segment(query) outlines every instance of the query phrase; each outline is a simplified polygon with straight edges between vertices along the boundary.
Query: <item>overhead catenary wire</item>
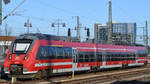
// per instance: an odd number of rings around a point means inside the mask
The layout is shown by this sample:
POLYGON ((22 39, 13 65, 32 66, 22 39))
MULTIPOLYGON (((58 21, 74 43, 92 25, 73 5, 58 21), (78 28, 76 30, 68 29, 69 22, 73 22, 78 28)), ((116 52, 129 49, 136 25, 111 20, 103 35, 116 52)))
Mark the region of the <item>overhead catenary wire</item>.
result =
MULTIPOLYGON (((92 18, 81 15, 79 15, 81 14, 74 11, 67 10, 62 8, 57 7, 49 3, 45 3, 42 1, 38 0, 37 2, 38 2, 43 5, 46 6, 56 9, 65 13, 70 14, 77 15, 87 20, 88 20, 92 21, 90 20, 98 21, 100 20, 92 19, 92 18)), ((94 17, 94 16, 93 15, 93 17, 94 17)))
POLYGON ((49 19, 42 18, 40 17, 30 16, 19 14, 14 14, 14 16, 20 16, 18 17, 28 18, 41 21, 48 22, 52 23, 53 22, 49 19))
MULTIPOLYGON (((138 15, 138 17, 134 15, 134 16, 129 15, 127 10, 126 9, 121 7, 121 6, 116 3, 113 5, 111 5, 115 7, 114 8, 118 9, 120 13, 123 13, 120 15, 126 15, 124 16, 126 17, 122 16, 118 18, 126 18, 128 21, 129 19, 134 22, 135 22, 135 18, 134 20, 135 16, 137 20, 138 19, 140 18, 140 21, 139 19, 138 23, 143 24, 145 23, 142 23, 146 20, 141 21, 141 19, 138 15)), ((141 26, 140 24, 139 26, 141 26)))
POLYGON ((20 5, 18 5, 9 13, 5 16, 4 17, 2 20, 3 22, 7 17, 8 19, 8 15, 9 16, 13 13, 15 13, 13 12, 17 10, 15 9, 17 9, 26 1, 24 0, 20 3, 18 4, 20 5))

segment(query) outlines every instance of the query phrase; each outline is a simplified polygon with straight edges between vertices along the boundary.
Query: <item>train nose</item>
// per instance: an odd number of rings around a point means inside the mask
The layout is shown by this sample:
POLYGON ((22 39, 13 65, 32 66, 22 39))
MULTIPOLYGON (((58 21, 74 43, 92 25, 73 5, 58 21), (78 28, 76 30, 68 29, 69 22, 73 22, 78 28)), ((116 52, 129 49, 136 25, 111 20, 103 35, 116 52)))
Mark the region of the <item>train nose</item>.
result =
POLYGON ((14 54, 13 53, 12 58, 11 64, 23 64, 23 62, 25 55, 20 55, 14 54))
POLYGON ((18 61, 22 62, 26 56, 25 54, 12 54, 12 61, 18 61))
POLYGON ((23 72, 23 65, 21 64, 12 64, 10 67, 10 73, 12 74, 16 74, 14 75, 18 74, 22 74, 23 72))
POLYGON ((16 56, 15 60, 20 60, 20 57, 18 56, 16 56))

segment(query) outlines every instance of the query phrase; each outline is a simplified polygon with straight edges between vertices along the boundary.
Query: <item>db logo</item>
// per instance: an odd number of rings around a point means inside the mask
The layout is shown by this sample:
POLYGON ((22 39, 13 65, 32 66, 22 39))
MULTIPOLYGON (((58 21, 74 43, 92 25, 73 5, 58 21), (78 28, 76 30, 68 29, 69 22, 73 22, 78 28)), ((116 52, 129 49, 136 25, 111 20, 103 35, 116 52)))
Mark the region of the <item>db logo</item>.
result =
POLYGON ((16 57, 15 60, 19 60, 19 57, 16 57))

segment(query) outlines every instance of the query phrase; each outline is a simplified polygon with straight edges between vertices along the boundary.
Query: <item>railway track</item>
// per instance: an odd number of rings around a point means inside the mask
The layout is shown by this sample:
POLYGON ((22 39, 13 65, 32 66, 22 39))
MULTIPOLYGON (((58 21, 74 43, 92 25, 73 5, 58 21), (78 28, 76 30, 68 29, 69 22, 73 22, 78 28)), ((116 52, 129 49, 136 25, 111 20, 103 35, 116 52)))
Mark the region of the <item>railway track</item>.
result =
MULTIPOLYGON (((73 80, 71 79, 71 75, 63 76, 53 77, 47 80, 21 80, 17 81, 17 84, 36 84, 34 83, 39 84, 67 84, 94 84, 92 83, 96 84, 101 83, 109 84, 116 81, 129 80, 136 80, 134 79, 142 80, 143 77, 148 78, 150 78, 150 66, 146 66, 144 67, 139 67, 126 69, 122 69, 110 70, 112 71, 107 70, 103 72, 89 73, 77 74, 75 75, 75 79, 73 80)), ((10 84, 10 81, 12 80, 0 80, 0 84, 10 84)))
POLYGON ((129 80, 130 78, 134 79, 145 77, 150 77, 150 69, 148 68, 139 68, 141 69, 133 70, 128 70, 130 69, 126 70, 123 70, 111 73, 112 72, 103 73, 105 74, 99 73, 95 75, 82 77, 78 78, 77 76, 74 80, 70 79, 66 80, 62 80, 55 82, 52 83, 56 84, 54 83, 59 84, 57 83, 66 84, 89 84, 93 83, 91 84, 95 83, 93 84, 102 83, 106 83, 104 84, 108 83, 109 84, 115 81, 125 80, 129 80))

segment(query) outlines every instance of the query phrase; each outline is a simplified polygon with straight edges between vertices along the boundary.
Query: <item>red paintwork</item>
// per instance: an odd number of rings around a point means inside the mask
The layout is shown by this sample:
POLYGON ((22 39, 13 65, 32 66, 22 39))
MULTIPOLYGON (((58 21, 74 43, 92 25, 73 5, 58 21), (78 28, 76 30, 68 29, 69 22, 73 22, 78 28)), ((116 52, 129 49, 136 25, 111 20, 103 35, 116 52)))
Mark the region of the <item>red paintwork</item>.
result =
MULTIPOLYGON (((25 60, 24 61, 25 54, 19 56, 19 58, 14 54, 12 54, 12 60, 9 60, 8 55, 9 57, 10 51, 9 49, 8 52, 6 59, 4 63, 4 67, 8 67, 8 70, 10 70, 10 64, 23 64, 23 67, 28 68, 28 71, 38 71, 42 69, 46 69, 50 68, 57 69, 63 69, 72 68, 72 66, 71 64, 65 65, 57 65, 47 66, 35 67, 35 64, 38 63, 56 63, 63 62, 61 63, 68 62, 72 62, 72 59, 64 59, 42 60, 37 60, 35 59, 38 51, 39 46, 55 46, 72 47, 77 48, 77 51, 80 52, 102 52, 102 49, 106 49, 106 52, 122 52, 135 53, 137 49, 138 50, 146 50, 145 47, 126 46, 118 45, 111 45, 101 44, 87 43, 71 42, 63 41, 59 41, 49 40, 51 41, 45 40, 38 40, 34 45, 31 51, 27 54, 30 56, 25 60), (111 49, 115 49, 116 50, 111 50, 111 49), (126 50, 126 49, 130 49, 131 50, 126 50)), ((77 67, 87 67, 98 66, 102 66, 102 62, 89 62, 87 63, 77 63, 77 67)), ((106 62, 106 65, 110 65, 125 64, 132 64, 136 62, 135 60, 129 60, 127 61, 110 61, 106 62)), ((148 57, 138 57, 138 59, 148 59, 148 57)), ((142 63, 147 62, 147 60, 145 61, 140 61, 137 63, 142 63)))
POLYGON ((148 59, 148 57, 138 57, 138 59, 148 59))
POLYGON ((138 63, 143 63, 148 62, 148 60, 144 60, 142 61, 138 61, 138 63))

